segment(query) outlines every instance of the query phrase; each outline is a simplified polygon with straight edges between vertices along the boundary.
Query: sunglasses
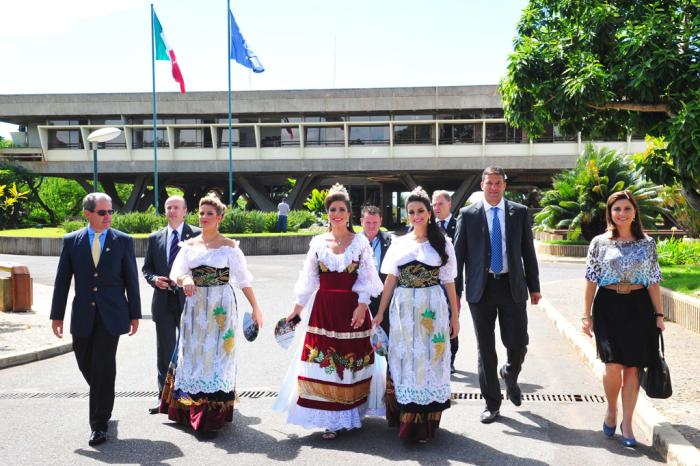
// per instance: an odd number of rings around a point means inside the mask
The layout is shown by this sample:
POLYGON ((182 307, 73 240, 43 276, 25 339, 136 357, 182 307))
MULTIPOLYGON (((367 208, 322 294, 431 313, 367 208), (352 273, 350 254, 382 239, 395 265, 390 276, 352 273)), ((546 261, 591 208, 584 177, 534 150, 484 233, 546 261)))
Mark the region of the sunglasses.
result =
POLYGON ((108 214, 111 215, 113 215, 115 211, 112 209, 106 210, 102 209, 100 210, 96 210, 90 211, 100 216, 104 216, 108 214))

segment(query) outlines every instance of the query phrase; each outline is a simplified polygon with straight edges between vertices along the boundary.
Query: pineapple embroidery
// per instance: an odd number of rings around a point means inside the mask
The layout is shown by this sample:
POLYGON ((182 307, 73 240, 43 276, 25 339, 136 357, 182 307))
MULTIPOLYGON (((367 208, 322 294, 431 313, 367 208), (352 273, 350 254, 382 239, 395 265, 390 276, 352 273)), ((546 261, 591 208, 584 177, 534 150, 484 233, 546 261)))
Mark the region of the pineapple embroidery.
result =
POLYGON ((445 335, 442 333, 438 333, 433 335, 432 341, 435 346, 435 352, 434 359, 436 362, 439 361, 445 349, 445 335))
POLYGON ((421 325, 426 329, 429 334, 433 332, 433 321, 436 320, 435 312, 427 308, 421 315, 421 325))
POLYGON ((228 329, 228 331, 224 334, 222 338, 223 340, 223 345, 225 350, 227 354, 231 354, 233 352, 234 346, 234 334, 232 329, 228 329))
POLYGON ((216 306, 218 307, 214 308, 213 313, 215 319, 218 325, 220 330, 223 331, 225 327, 226 310, 222 307, 220 306, 216 306))

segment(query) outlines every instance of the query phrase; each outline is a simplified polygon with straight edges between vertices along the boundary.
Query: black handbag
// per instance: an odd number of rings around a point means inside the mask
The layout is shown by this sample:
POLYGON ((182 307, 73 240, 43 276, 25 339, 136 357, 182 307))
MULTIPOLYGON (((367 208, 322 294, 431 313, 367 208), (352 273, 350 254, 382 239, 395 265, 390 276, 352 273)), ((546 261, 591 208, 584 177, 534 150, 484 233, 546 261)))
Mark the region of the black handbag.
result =
POLYGON ((660 347, 660 352, 657 351, 656 355, 652 359, 648 367, 639 371, 640 386, 645 390, 648 397, 653 398, 664 399, 669 398, 672 394, 672 389, 670 371, 664 357, 664 339, 661 331, 659 329, 660 347))

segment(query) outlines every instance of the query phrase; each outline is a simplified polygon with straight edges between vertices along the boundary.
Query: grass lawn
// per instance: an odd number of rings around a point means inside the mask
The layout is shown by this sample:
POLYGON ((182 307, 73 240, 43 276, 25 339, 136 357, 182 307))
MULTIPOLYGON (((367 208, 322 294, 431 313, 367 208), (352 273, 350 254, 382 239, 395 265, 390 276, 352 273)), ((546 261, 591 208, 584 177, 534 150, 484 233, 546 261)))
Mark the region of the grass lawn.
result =
POLYGON ((661 286, 672 290, 698 298, 697 292, 700 290, 700 265, 677 265, 675 266, 661 266, 662 278, 661 286))

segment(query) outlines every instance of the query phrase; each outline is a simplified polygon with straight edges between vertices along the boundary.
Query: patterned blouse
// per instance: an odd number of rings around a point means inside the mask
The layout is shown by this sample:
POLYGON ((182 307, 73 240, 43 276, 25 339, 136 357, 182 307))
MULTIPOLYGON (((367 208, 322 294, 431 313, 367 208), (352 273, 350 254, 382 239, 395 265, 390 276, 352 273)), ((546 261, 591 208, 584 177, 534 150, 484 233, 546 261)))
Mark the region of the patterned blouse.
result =
POLYGON ((600 287, 621 282, 628 282, 632 284, 638 284, 647 287, 651 284, 660 282, 661 277, 656 248, 656 244, 653 238, 646 236, 642 240, 624 241, 607 238, 608 232, 595 237, 590 244, 588 252, 585 278, 592 282, 596 282, 600 287))

